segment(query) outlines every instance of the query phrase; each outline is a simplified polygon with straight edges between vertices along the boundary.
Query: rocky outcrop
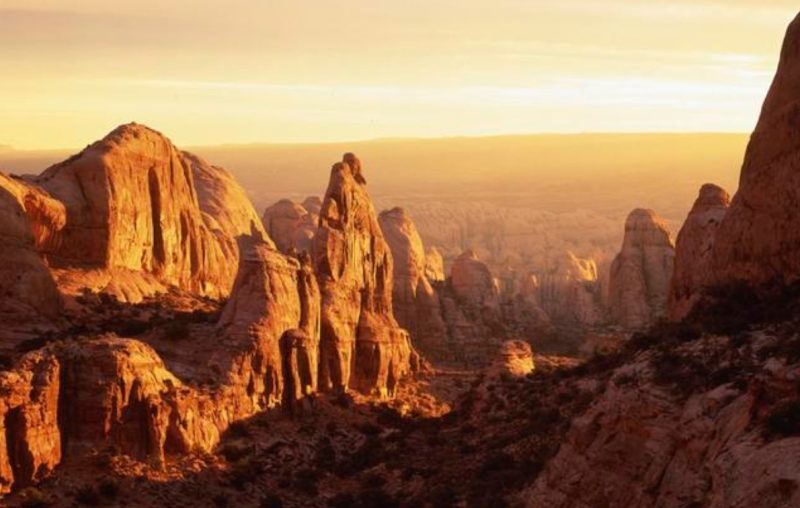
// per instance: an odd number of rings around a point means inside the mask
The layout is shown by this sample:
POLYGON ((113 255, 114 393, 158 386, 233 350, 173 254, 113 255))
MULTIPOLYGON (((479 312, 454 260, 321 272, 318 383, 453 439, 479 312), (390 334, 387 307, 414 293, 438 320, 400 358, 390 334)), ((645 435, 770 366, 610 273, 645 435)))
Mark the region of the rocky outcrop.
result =
POLYGON ((61 297, 48 267, 36 250, 50 241, 63 228, 66 221, 66 213, 63 205, 49 197, 46 193, 32 185, 0 173, 0 241, 3 245, 0 249, 0 316, 5 315, 18 322, 26 316, 56 317, 61 307, 61 297))
MULTIPOLYGON (((288 253, 293 251, 300 252, 311 252, 314 236, 319 218, 318 211, 308 211, 305 207, 284 198, 266 209, 262 218, 262 224, 281 252, 288 253)), ((313 198, 309 198, 305 201, 314 206, 313 198)))
POLYGON ((439 250, 435 247, 429 247, 426 252, 425 257, 426 262, 425 267, 425 275, 428 280, 432 282, 441 282, 445 281, 446 277, 443 258, 439 250))
POLYGON ((590 326, 600 324, 603 320, 602 305, 597 267, 593 260, 580 259, 572 253, 567 251, 551 264, 551 269, 541 274, 538 278, 538 300, 542 308, 552 321, 564 323, 586 325, 590 326))
MULTIPOLYGON (((221 297, 229 293, 235 273, 235 264, 230 263, 236 240, 229 235, 249 226, 247 204, 237 195, 240 191, 221 182, 215 187, 227 189, 223 206, 215 206, 206 199, 207 210, 221 214, 209 221, 211 214, 202 212, 193 174, 199 167, 198 159, 185 157, 164 135, 141 125, 129 124, 118 127, 102 140, 91 145, 78 154, 47 170, 34 181, 65 206, 67 217, 65 226, 42 247, 52 265, 63 268, 86 268, 142 274, 141 283, 127 291, 122 287, 116 296, 122 299, 140 300, 153 279, 163 287, 151 287, 154 293, 170 285, 202 296, 221 297), (237 202, 236 206, 227 207, 233 201, 237 202)), ((223 174, 218 170, 203 176, 213 179, 223 174)))
POLYGON ((322 205, 322 201, 319 197, 315 196, 306 197, 300 205, 310 214, 314 216, 318 217, 321 211, 322 205))
POLYGON ((366 392, 375 392, 383 395, 392 393, 399 379, 409 372, 412 352, 408 333, 399 327, 393 315, 392 296, 393 263, 391 253, 382 233, 371 201, 366 189, 360 161, 353 154, 346 154, 343 161, 332 166, 329 185, 322 206, 318 231, 314 239, 314 264, 322 295, 320 388, 341 390, 351 386, 366 392))
POLYGON ((427 259, 422 241, 410 216, 401 207, 381 212, 379 222, 384 236, 391 250, 393 261, 393 303, 394 315, 400 325, 410 332, 414 344, 427 356, 437 356, 439 351, 445 346, 446 336, 446 329, 441 313, 439 296, 435 291, 427 277, 427 259))
POLYGON ((50 352, 38 351, 25 356, 14 371, 0 372, 0 441, 0 494, 9 492, 13 488, 22 488, 42 479, 60 462, 62 455, 61 437, 59 432, 57 407, 59 391, 60 364, 50 352))
POLYGON ((252 413, 283 402, 290 402, 316 391, 320 321, 320 293, 308 257, 304 257, 302 262, 282 254, 258 237, 240 239, 241 261, 233 291, 224 309, 218 325, 225 345, 210 362, 219 366, 219 371, 228 373, 227 386, 246 387, 252 413), (284 389, 288 379, 290 396, 284 389))
POLYGON ((451 269, 451 285, 456 295, 464 301, 474 305, 492 307, 498 305, 499 287, 487 265, 481 261, 473 250, 467 250, 456 258, 451 269))
POLYGON ((724 285, 740 281, 756 286, 771 284, 788 284, 800 278, 800 213, 798 193, 800 186, 800 141, 797 135, 797 118, 800 113, 800 16, 790 25, 785 38, 777 72, 763 106, 759 120, 748 146, 740 177, 739 187, 731 202, 730 208, 718 230, 712 253, 713 285, 724 285))
POLYGON ((711 259, 717 231, 727 212, 730 204, 730 196, 721 188, 712 184, 704 184, 700 190, 699 195, 685 221, 677 237, 675 252, 675 264, 670 289, 668 305, 670 319, 676 320, 685 317, 701 295, 711 272, 711 259))
MULTIPOLYGON (((241 236, 260 235, 266 243, 272 244, 272 240, 266 233, 258 216, 251 202, 243 189, 228 170, 211 164, 191 153, 184 151, 180 154, 191 167, 194 185, 197 195, 199 206, 204 215, 211 230, 219 232, 220 241, 235 241, 241 236)), ((235 268, 239 263, 233 263, 235 268)), ((229 259, 228 265, 232 265, 229 259)))
MULTIPOLYGON (((687 390, 689 397, 678 397, 664 381, 664 376, 672 376, 672 382, 683 390, 692 380, 675 371, 676 366, 663 366, 663 360, 647 352, 604 376, 614 380, 596 385, 602 387, 586 411, 572 421, 570 429, 558 450, 529 488, 523 490, 518 499, 521 506, 538 507, 590 507, 594 506, 665 507, 707 506, 711 507, 796 506, 800 501, 800 440, 795 435, 769 436, 762 424, 776 401, 787 400, 796 404, 795 378, 800 372, 797 364, 789 365, 772 358, 735 382, 712 383, 710 376, 701 378, 711 386, 687 390)), ((697 364, 717 353, 740 360, 749 361, 752 344, 739 348, 724 339, 719 343, 705 339, 669 350, 679 365, 697 364)), ((584 386, 592 386, 595 380, 583 378, 584 386)), ((723 364, 713 360, 709 367, 716 368, 723 364)))
POLYGON ((535 367, 533 351, 529 343, 518 340, 510 340, 504 342, 501 346, 498 355, 489 371, 490 376, 497 376, 506 375, 516 377, 520 377, 525 376, 533 372, 535 367))
POLYGON ((667 227, 653 210, 635 209, 628 217, 625 224, 625 234, 621 250, 612 263, 609 280, 609 304, 611 317, 614 322, 630 329, 642 328, 666 315, 668 292, 673 270, 674 256, 674 247, 667 227))

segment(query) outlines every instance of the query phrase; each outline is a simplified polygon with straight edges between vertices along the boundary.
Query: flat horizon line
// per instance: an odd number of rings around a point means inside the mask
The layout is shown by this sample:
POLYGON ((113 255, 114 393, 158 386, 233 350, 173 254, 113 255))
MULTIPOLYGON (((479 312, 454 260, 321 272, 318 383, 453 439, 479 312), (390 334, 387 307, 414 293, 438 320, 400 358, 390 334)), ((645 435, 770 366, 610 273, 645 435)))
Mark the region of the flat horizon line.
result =
MULTIPOLYGON (((240 142, 226 142, 211 144, 191 144, 183 145, 173 142, 178 148, 191 149, 269 146, 273 147, 282 146, 323 146, 388 142, 408 142, 412 141, 423 142, 466 140, 483 140, 509 138, 563 137, 612 136, 624 137, 631 136, 663 137, 678 136, 749 136, 751 132, 741 131, 587 131, 583 132, 551 132, 462 135, 428 136, 393 136, 344 140, 318 141, 262 141, 240 142)), ((51 152, 64 152, 80 150, 101 138, 89 142, 82 147, 52 147, 30 148, 16 148, 12 145, 0 143, 0 155, 51 152)))

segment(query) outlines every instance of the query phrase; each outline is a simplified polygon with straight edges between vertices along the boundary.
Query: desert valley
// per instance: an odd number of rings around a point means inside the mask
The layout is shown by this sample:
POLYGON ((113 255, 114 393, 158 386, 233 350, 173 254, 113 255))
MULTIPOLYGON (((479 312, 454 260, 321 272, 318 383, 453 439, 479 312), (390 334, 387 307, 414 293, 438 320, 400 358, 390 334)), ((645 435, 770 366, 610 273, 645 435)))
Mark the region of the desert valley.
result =
POLYGON ((80 151, 0 149, 0 506, 31 508, 88 506, 296 508, 459 507, 800 507, 800 43, 800 16, 787 30, 777 71, 751 137, 740 134, 556 134, 377 139, 373 141, 175 146, 168 133, 138 122, 121 124, 80 151))

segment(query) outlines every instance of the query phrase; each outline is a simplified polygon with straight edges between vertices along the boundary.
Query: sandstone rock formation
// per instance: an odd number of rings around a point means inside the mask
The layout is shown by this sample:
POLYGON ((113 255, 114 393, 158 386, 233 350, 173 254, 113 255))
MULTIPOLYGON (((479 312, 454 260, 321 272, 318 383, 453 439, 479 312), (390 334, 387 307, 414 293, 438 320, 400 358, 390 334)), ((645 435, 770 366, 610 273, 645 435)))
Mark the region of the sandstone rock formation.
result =
POLYGON ((305 198, 301 204, 306 211, 311 214, 317 217, 319 216, 322 206, 322 201, 319 197, 315 196, 310 196, 305 198))
POLYGON ((400 325, 410 332, 414 344, 427 356, 438 356, 445 344, 447 332, 442 318, 439 297, 427 277, 428 262, 422 241, 411 218, 403 209, 398 207, 380 213, 379 220, 382 232, 391 250, 393 261, 393 301, 394 315, 400 325))
MULTIPOLYGON (((758 365, 743 383, 711 383, 711 388, 693 389, 687 397, 677 397, 653 371, 669 374, 680 389, 692 382, 670 367, 664 368, 663 360, 648 353, 639 355, 610 374, 612 380, 593 399, 590 407, 574 420, 558 451, 531 485, 518 496, 519 505, 534 507, 601 506, 652 507, 707 506, 711 507, 794 506, 800 501, 800 440, 795 436, 765 437, 763 419, 770 410, 764 406, 787 397, 796 402, 793 379, 800 373, 797 363, 790 365, 771 359, 772 366, 758 365)), ((680 363, 701 362, 714 349, 724 356, 733 350, 732 357, 753 361, 725 340, 717 345, 701 339, 674 352, 680 363)), ((715 355, 710 368, 720 368, 715 355)), ((581 379, 587 386, 591 386, 591 379, 581 379)))
POLYGON ((442 255, 436 247, 429 247, 426 252, 425 257, 426 261, 425 270, 425 275, 428 280, 432 282, 443 282, 446 278, 444 266, 444 261, 442 255))
POLYGON ((697 199, 677 237, 675 253, 675 265, 669 293, 669 318, 678 320, 684 317, 700 297, 711 272, 711 257, 717 231, 727 212, 730 202, 730 197, 723 189, 713 184, 705 184, 701 188, 697 199))
POLYGON ((391 394, 400 378, 409 373, 412 350, 408 333, 399 327, 393 315, 392 296, 392 255, 381 231, 372 203, 366 190, 360 162, 353 154, 345 154, 343 162, 334 164, 320 214, 319 229, 314 239, 314 264, 322 295, 320 388, 339 390, 351 386, 364 391, 391 394))
POLYGON ((535 366, 533 352, 529 343, 518 340, 510 340, 503 343, 490 371, 490 375, 501 375, 503 374, 518 377, 527 375, 534 371, 535 366))
POLYGON ((78 154, 47 170, 34 181, 65 206, 67 216, 65 226, 40 248, 56 268, 90 270, 107 274, 95 289, 113 291, 120 300, 139 301, 145 294, 163 291, 170 285, 195 294, 217 298, 229 294, 236 270, 236 245, 234 235, 260 229, 249 204, 238 187, 222 169, 210 167, 195 157, 181 153, 164 135, 140 125, 128 124, 117 128, 102 140, 91 145, 78 154), (202 204, 194 180, 194 173, 201 175, 202 204))
POLYGON ((625 234, 621 250, 612 263, 609 281, 609 304, 611 317, 613 321, 627 328, 633 329, 645 327, 659 318, 666 315, 666 307, 670 281, 672 276, 674 259, 674 249, 670 234, 664 223, 652 210, 636 209, 628 216, 625 225, 625 234))
MULTIPOLYGON (((310 252, 312 247, 314 235, 316 231, 319 218, 318 211, 308 211, 305 207, 290 200, 284 199, 267 208, 264 213, 262 219, 264 227, 281 252, 288 253, 292 251, 301 252, 310 252)), ((313 198, 308 198, 305 202, 314 205, 313 198)))
POLYGON ((238 237, 259 234, 270 245, 273 241, 267 236, 259 218, 244 190, 229 171, 221 167, 210 164, 192 153, 182 151, 182 156, 191 168, 199 206, 212 231, 221 231, 222 240, 229 239, 235 242, 238 237))
POLYGON ((487 265, 481 261, 473 250, 467 250, 456 258, 451 269, 451 285, 456 295, 461 299, 474 305, 492 307, 498 305, 499 287, 487 265))
POLYGON ((241 261, 234 288, 224 310, 218 325, 226 348, 221 348, 210 362, 219 365, 219 371, 228 373, 227 385, 247 388, 249 398, 253 405, 252 412, 284 402, 290 402, 316 391, 320 321, 320 294, 308 257, 302 262, 282 254, 258 237, 240 239, 241 261), (283 386, 289 382, 289 391, 283 386))
POLYGON ((800 215, 797 192, 800 187, 800 141, 797 136, 796 118, 800 109, 800 89, 797 84, 800 77, 800 16, 792 22, 787 31, 776 75, 762 108, 760 118, 748 146, 740 177, 740 184, 716 236, 712 254, 713 276, 712 284, 721 285, 742 281, 754 286, 791 283, 800 277, 800 215))
POLYGON ((63 206, 33 186, 0 173, 0 240, 2 244, 0 251, 0 317, 7 316, 4 321, 20 321, 23 317, 40 315, 55 318, 61 306, 61 298, 51 274, 45 262, 36 249, 47 243, 65 225, 66 213, 63 206))
POLYGON ((587 325, 597 325, 603 321, 602 305, 597 266, 593 260, 578 259, 572 252, 565 252, 559 258, 551 263, 552 268, 538 277, 539 295, 538 301, 544 311, 552 320, 564 323, 587 325))

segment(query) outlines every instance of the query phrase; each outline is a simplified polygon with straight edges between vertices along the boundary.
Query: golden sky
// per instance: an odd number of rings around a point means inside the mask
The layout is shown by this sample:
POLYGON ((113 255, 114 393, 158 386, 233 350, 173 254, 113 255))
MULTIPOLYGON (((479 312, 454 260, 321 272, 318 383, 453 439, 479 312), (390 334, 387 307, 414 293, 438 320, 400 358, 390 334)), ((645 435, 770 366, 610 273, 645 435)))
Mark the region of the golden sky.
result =
POLYGON ((149 0, 111 2, 106 0, 0 0, 0 144, 22 149, 84 146, 121 123, 137 120, 164 132, 180 145, 258 142, 331 141, 384 137, 439 136, 551 132, 751 131, 775 67, 785 27, 797 12, 796 0, 149 0))

